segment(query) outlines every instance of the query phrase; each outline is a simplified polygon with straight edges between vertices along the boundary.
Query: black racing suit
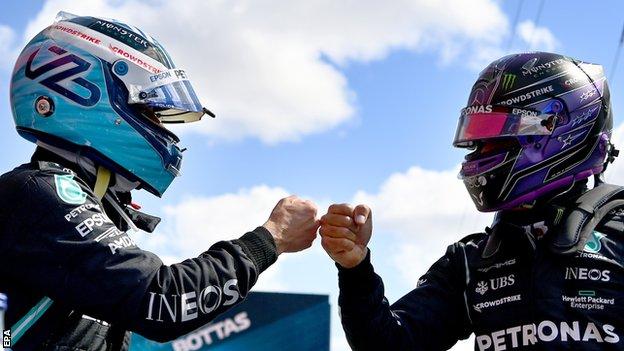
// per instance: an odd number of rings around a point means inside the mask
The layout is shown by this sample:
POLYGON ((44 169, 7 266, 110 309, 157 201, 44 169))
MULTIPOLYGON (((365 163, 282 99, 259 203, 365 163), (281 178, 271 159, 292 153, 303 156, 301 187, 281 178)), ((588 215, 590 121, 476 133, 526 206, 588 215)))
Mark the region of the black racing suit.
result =
MULTIPOLYGON (((562 238, 550 238, 551 231, 540 237, 544 229, 539 226, 530 226, 522 215, 506 221, 504 213, 499 215, 499 220, 487 233, 473 234, 449 246, 445 255, 439 259, 419 281, 416 288, 390 306, 386 299, 382 280, 374 271, 370 261, 370 253, 361 264, 351 269, 339 268, 340 306, 342 322, 349 342, 354 350, 447 350, 459 340, 475 334, 475 350, 492 351, 517 349, 530 350, 624 350, 624 218, 621 211, 613 211, 597 226, 586 245, 581 245, 571 254, 559 254, 549 246, 554 242, 561 242, 562 238)), ((539 217, 539 213, 532 213, 527 219, 539 217)))
POLYGON ((12 348, 16 350, 42 349, 51 350, 119 350, 128 348, 129 331, 135 331, 152 340, 166 341, 187 333, 209 322, 219 314, 243 300, 262 272, 277 259, 276 248, 270 233, 261 226, 236 240, 219 242, 197 257, 167 266, 153 253, 139 249, 124 230, 123 221, 107 201, 100 202, 94 195, 84 173, 52 154, 38 149, 31 162, 0 176, 0 290, 8 295, 9 306, 6 315, 6 326, 11 327, 45 296, 52 298, 52 305, 12 348))

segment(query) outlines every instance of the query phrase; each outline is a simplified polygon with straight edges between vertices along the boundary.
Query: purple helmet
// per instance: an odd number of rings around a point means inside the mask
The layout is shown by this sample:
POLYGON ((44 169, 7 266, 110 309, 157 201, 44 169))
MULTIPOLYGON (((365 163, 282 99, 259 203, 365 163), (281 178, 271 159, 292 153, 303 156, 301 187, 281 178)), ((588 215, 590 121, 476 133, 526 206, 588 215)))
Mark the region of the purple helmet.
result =
POLYGON ((453 144, 457 147, 473 149, 462 164, 460 175, 478 210, 484 212, 509 209, 532 203, 538 198, 561 193, 573 185, 575 181, 585 179, 604 170, 606 156, 614 149, 610 141, 612 126, 612 114, 608 87, 602 66, 583 62, 561 55, 543 52, 533 52, 506 56, 493 62, 481 72, 471 91, 467 106, 462 110, 453 144))

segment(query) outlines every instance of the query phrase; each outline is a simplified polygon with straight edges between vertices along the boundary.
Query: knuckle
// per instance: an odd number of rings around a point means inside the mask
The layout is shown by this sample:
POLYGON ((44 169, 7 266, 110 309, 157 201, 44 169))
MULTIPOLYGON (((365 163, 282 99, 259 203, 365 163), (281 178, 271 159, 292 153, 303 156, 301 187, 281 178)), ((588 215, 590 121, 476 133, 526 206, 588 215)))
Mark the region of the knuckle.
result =
POLYGON ((343 224, 348 227, 349 226, 353 225, 354 223, 353 219, 349 216, 342 216, 341 219, 343 224))
POLYGON ((320 221, 321 225, 323 225, 328 222, 327 214, 324 215, 320 217, 320 221))
POLYGON ((337 233, 340 234, 341 237, 348 237, 350 233, 350 230, 348 228, 340 227, 338 228, 337 229, 337 233))

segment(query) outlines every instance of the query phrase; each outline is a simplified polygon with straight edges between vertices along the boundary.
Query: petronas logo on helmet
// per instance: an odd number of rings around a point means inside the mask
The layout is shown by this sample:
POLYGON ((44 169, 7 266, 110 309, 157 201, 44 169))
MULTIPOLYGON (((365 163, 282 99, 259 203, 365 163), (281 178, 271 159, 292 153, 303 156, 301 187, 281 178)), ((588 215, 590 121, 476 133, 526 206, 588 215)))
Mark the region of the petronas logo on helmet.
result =
POLYGON ((507 91, 511 89, 514 85, 515 84, 516 76, 515 74, 504 74, 503 77, 502 84, 503 90, 507 91))

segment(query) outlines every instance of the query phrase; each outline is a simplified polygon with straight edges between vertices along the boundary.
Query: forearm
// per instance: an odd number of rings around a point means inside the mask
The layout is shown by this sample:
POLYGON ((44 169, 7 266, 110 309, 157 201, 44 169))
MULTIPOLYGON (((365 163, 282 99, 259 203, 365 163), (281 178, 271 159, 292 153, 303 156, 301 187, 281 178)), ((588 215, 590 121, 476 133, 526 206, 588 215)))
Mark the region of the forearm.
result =
POLYGON ((149 338, 159 341, 169 340, 185 334, 209 322, 218 315, 244 299, 257 280, 260 273, 270 266, 277 258, 275 245, 266 229, 260 227, 236 240, 219 242, 197 257, 169 266, 161 266, 154 276, 142 300, 140 310, 133 323, 132 329, 149 338))
POLYGON ((342 325, 350 345, 355 350, 402 349, 414 349, 409 332, 392 311, 384 294, 384 286, 381 278, 375 273, 370 261, 370 251, 366 258, 357 266, 350 269, 339 268, 339 284, 340 290, 339 301, 342 325))

